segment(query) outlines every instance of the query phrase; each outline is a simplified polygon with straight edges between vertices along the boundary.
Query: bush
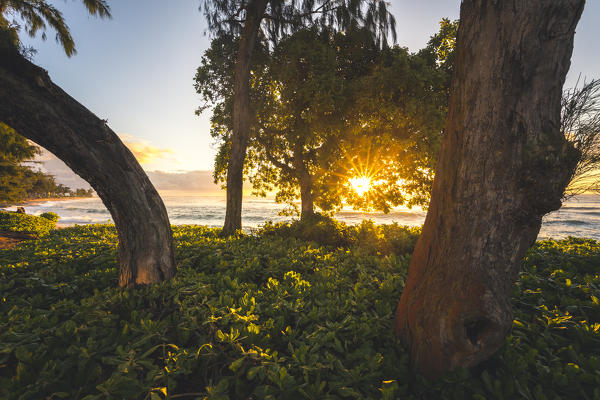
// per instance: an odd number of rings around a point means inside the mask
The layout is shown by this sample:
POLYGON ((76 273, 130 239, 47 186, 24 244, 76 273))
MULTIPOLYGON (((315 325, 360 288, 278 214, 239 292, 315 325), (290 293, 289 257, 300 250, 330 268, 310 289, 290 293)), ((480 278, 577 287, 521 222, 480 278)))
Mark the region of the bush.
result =
POLYGON ((283 223, 273 224, 268 221, 259 233, 263 235, 269 236, 273 235, 285 238, 288 237, 311 241, 323 246, 330 246, 346 248, 350 247, 354 242, 348 226, 329 217, 321 214, 315 213, 314 215, 289 223, 283 223))
POLYGON ((384 225, 375 225, 372 220, 367 220, 352 228, 352 235, 354 238, 353 245, 365 250, 373 254, 384 255, 397 254, 395 255, 412 254, 421 231, 420 227, 401 226, 396 223, 384 225))
POLYGON ((59 220, 59 215, 53 212, 45 212, 40 215, 41 218, 45 218, 51 221, 56 222, 59 220))
POLYGON ((303 220, 298 220, 291 223, 281 223, 275 224, 268 222, 258 233, 262 235, 267 236, 291 237, 312 242, 322 246, 330 246, 340 248, 358 248, 371 254, 385 255, 394 254, 399 255, 412 253, 420 232, 420 228, 416 227, 401 226, 396 223, 387 225, 376 225, 370 220, 365 220, 359 225, 353 226, 344 224, 324 215, 317 214, 303 220))
MULTIPOLYGON (((381 257, 358 248, 342 249, 275 235, 239 236, 227 239, 219 237, 218 230, 201 227, 173 227, 179 269, 176 277, 167 283, 134 289, 117 289, 117 236, 114 226, 82 226, 57 230, 42 239, 0 253, 0 399, 80 398, 88 400, 112 398, 143 399, 189 398, 218 399, 588 399, 600 398, 600 276, 600 246, 596 241, 578 239, 540 242, 529 252, 514 295, 515 325, 503 348, 490 360, 476 369, 455 371, 432 383, 411 372, 408 357, 393 334, 394 312, 407 271, 408 257, 392 255, 381 257)), ((365 236, 372 237, 370 224, 364 227, 365 236)), ((390 235, 400 241, 400 232, 390 235)))
POLYGON ((48 234, 55 226, 58 219, 58 215, 51 213, 46 213, 41 216, 37 216, 5 211, 0 211, 0 231, 28 234, 38 236, 43 236, 48 234), (44 215, 49 215, 45 217, 44 215))

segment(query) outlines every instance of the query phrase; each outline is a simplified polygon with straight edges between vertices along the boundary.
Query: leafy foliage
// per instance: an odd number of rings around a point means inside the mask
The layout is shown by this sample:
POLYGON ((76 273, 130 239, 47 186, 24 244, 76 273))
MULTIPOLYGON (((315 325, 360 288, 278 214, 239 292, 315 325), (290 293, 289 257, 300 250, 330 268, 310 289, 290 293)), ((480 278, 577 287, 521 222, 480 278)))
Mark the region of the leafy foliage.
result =
POLYGON ((38 236, 43 236, 48 234, 55 226, 59 218, 57 214, 51 212, 36 216, 13 212, 0 211, 0 231, 32 234, 38 236))
POLYGON ((57 222, 59 218, 58 214, 57 214, 53 212, 47 212, 40 214, 40 217, 45 218, 52 221, 57 222))
MULTIPOLYGON (((427 205, 435 163, 446 112, 450 70, 440 67, 437 53, 433 44, 415 55, 400 47, 379 49, 366 29, 349 29, 342 34, 313 28, 301 30, 284 38, 270 51, 264 44, 256 43, 250 89, 253 119, 245 171, 258 196, 275 190, 277 201, 288 204, 293 213, 295 199, 302 198, 302 210, 312 214, 313 205, 326 212, 339 208, 344 200, 357 208, 387 210, 396 205, 427 205), (356 193, 349 183, 349 178, 367 174, 373 188, 364 195, 356 193)), ((214 169, 215 181, 225 182, 232 134, 233 75, 236 44, 229 38, 214 39, 197 72, 195 86, 206 102, 199 112, 214 104, 211 133, 219 146, 214 169)))
POLYGON ((388 225, 376 225, 370 220, 364 220, 360 225, 347 225, 328 216, 316 213, 310 217, 290 223, 280 223, 276 224, 268 223, 261 229, 260 234, 264 236, 278 236, 283 238, 290 237, 314 242, 320 246, 331 246, 336 248, 359 249, 369 254, 386 255, 394 254, 399 255, 411 255, 420 233, 420 228, 404 226, 400 226, 396 223, 388 225))
POLYGON ((255 190, 261 193, 277 188, 276 201, 293 206, 293 201, 300 196, 302 203, 302 217, 313 212, 313 204, 326 211, 340 206, 342 195, 340 188, 341 174, 334 173, 340 160, 345 161, 345 144, 350 125, 359 122, 351 115, 353 102, 361 93, 359 79, 370 71, 378 56, 378 49, 366 30, 349 30, 343 34, 333 34, 326 30, 307 29, 283 39, 273 51, 270 61, 261 74, 256 74, 255 90, 263 96, 256 107, 256 128, 248 152, 250 179, 255 190))
MULTIPOLYGON (((456 40, 458 31, 459 21, 457 20, 452 21, 447 18, 443 18, 440 22, 440 30, 430 38, 427 48, 432 51, 439 65, 448 72, 448 78, 450 79, 454 63, 456 40)), ((450 86, 448 82, 448 89, 450 86)))
POLYGON ((21 162, 31 159, 40 152, 38 148, 28 142, 25 138, 18 134, 11 128, 0 122, 0 204, 20 200, 27 197, 27 190, 29 185, 23 184, 27 174, 30 170, 28 167, 21 165, 21 162))
MULTIPOLYGON (((27 34, 32 37, 36 36, 38 32, 42 32, 41 36, 45 41, 47 26, 50 26, 56 33, 56 41, 61 44, 67 56, 71 56, 76 53, 75 44, 61 11, 45 0, 3 0, 0 4, 0 30, 13 32, 13 45, 17 47, 21 47, 17 35, 21 27, 17 22, 7 23, 10 16, 18 16, 24 24, 24 29, 27 34)), ((110 17, 110 10, 106 0, 82 0, 89 13, 101 17, 110 17)))
MULTIPOLYGON (((264 15, 260 16, 261 30, 266 39, 274 43, 280 38, 307 27, 317 27, 335 31, 341 31, 359 26, 365 27, 372 33, 375 40, 382 45, 387 46, 389 34, 395 43, 396 38, 395 27, 395 19, 388 10, 389 4, 383 1, 329 0, 308 0, 299 2, 280 0, 268 0, 264 15)), ((237 36, 242 34, 248 14, 255 5, 256 1, 216 0, 201 0, 201 8, 208 22, 209 31, 217 37, 225 35, 232 35, 237 36)))
POLYGON ((240 235, 223 240, 218 230, 201 227, 173 227, 180 271, 171 282, 133 290, 117 288, 116 232, 113 226, 89 225, 54 231, 43 239, 0 252, 0 397, 8 399, 70 398, 93 399, 116 398, 141 399, 185 398, 216 399, 256 398, 459 399, 560 399, 598 398, 600 383, 600 278, 597 270, 600 260, 600 244, 592 240, 576 239, 539 242, 529 253, 514 294, 515 326, 503 349, 480 369, 455 371, 432 383, 410 372, 408 357, 392 334, 393 316, 408 265, 408 257, 398 255, 376 256, 357 248, 320 247, 303 240, 274 234, 240 235))

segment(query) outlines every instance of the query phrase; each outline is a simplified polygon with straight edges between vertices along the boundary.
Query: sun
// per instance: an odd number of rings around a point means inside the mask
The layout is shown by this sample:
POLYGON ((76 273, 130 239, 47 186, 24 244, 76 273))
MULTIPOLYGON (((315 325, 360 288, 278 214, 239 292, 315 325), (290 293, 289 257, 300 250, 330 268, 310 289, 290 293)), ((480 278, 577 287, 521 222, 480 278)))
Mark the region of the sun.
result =
POLYGON ((363 196, 366 192, 370 190, 371 186, 371 180, 369 177, 365 176, 357 176, 359 177, 350 178, 349 181, 352 188, 359 196, 363 196))

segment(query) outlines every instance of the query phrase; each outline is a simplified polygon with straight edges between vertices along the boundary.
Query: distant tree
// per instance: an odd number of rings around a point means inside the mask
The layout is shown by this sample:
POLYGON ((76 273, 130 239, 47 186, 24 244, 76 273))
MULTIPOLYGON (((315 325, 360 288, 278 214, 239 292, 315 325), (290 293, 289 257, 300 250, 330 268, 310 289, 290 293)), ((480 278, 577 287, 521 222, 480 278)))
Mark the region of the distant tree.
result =
MULTIPOLYGON (((61 13, 49 2, 42 0, 0 0, 0 121, 55 154, 94 188, 113 217, 119 236, 120 286, 129 286, 159 282, 174 276, 176 268, 170 223, 162 200, 133 155, 106 123, 69 96, 51 81, 47 72, 31 63, 25 55, 29 54, 18 38, 21 25, 30 36, 40 32, 44 38, 47 25, 56 31, 56 37, 68 56, 75 54, 75 45, 61 13), (18 23, 10 19, 19 17, 18 23)), ((109 9, 105 0, 82 0, 91 15, 110 17, 109 9)))
POLYGON ((444 69, 447 73, 448 79, 448 90, 450 87, 450 81, 455 59, 456 38, 458 33, 459 21, 457 20, 452 21, 448 18, 444 18, 439 22, 440 30, 434 35, 430 39, 427 46, 428 50, 433 53, 440 68, 444 69))
POLYGON ((227 180, 227 205, 223 234, 230 234, 241 227, 242 187, 245 155, 251 129, 250 76, 252 56, 260 30, 263 38, 275 43, 282 34, 291 32, 314 24, 334 30, 345 29, 361 25, 370 30, 383 45, 387 40, 387 35, 390 30, 395 34, 395 21, 387 9, 387 3, 383 1, 326 0, 294 2, 288 2, 284 0, 258 0, 242 1, 220 0, 202 0, 204 12, 211 32, 216 36, 225 35, 238 37, 235 58, 232 113, 232 129, 229 148, 227 180))
POLYGON ((40 171, 33 170, 31 167, 27 167, 27 171, 24 175, 24 179, 23 180, 27 188, 26 193, 26 198, 40 198, 57 197, 62 196, 65 192, 65 186, 57 184, 53 176, 44 173, 40 171))
POLYGON ((35 146, 29 143, 25 138, 18 134, 11 128, 5 124, 0 123, 0 204, 7 204, 17 202, 26 198, 29 187, 26 175, 28 168, 22 165, 22 162, 32 159, 35 155, 39 154, 39 149, 35 146))
POLYGON ((565 138, 560 128, 561 92, 570 63, 574 33, 586 0, 555 0, 508 2, 487 2, 467 0, 462 2, 448 115, 436 171, 428 214, 410 263, 408 274, 396 314, 396 330, 410 350, 413 364, 421 372, 433 377, 453 368, 474 366, 486 359, 502 345, 513 324, 511 297, 524 254, 537 237, 543 215, 560 207, 563 194, 578 160, 578 151, 565 138))
POLYGON ((87 189, 79 188, 74 191, 73 196, 78 197, 92 197, 93 195, 93 190, 91 189, 87 189))
POLYGON ((4 123, 0 123, 0 204, 7 205, 28 199, 39 198, 71 196, 75 195, 88 198, 92 194, 84 189, 77 189, 76 193, 69 188, 61 184, 57 184, 53 176, 34 169, 30 162, 41 151, 38 147, 32 144, 26 139, 4 123))

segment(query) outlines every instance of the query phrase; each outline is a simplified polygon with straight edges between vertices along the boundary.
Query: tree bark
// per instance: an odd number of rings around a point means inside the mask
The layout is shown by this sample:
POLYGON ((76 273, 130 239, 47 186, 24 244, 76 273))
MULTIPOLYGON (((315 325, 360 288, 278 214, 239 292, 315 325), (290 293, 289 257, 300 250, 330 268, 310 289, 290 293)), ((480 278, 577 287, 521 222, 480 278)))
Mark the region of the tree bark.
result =
MULTIPOLYGON (((300 188, 301 206, 301 210, 300 219, 303 220, 314 215, 314 201, 312 184, 313 180, 310 172, 305 163, 305 158, 304 149, 305 141, 301 139, 306 137, 304 136, 300 136, 293 146, 293 156, 292 163, 297 180, 300 188)), ((301 127, 297 126, 296 129, 302 129, 301 127)))
POLYGON ((165 207, 160 197, 133 155, 106 123, 72 98, 51 81, 46 71, 34 65, 18 54, 6 49, 0 49, 0 120, 24 136, 52 152, 94 188, 113 217, 119 235, 119 285, 128 287, 158 282, 169 279, 174 276, 176 269, 171 229, 165 207))
POLYGON ((251 118, 249 82, 250 76, 250 64, 258 32, 268 0, 251 0, 248 4, 246 11, 246 18, 240 39, 235 68, 233 116, 233 128, 231 140, 231 148, 228 165, 227 176, 226 214, 222 234, 229 235, 242 228, 241 221, 243 186, 243 170, 250 130, 250 122, 251 118))
POLYGON ((299 179, 300 183, 301 201, 301 214, 300 218, 303 219, 310 217, 314 215, 314 204, 312 190, 312 179, 309 173, 303 173, 299 179))
POLYGON ((429 211, 412 258, 405 287, 397 309, 396 320, 397 333, 410 350, 413 366, 423 374, 433 377, 452 368, 474 366, 494 353, 503 343, 513 321, 510 299, 524 254, 536 239, 543 215, 560 207, 562 195, 579 155, 560 133, 560 102, 565 76, 569 68, 575 28, 586 0, 494 1, 464 0, 461 9, 455 69, 445 133, 439 158, 429 211))

